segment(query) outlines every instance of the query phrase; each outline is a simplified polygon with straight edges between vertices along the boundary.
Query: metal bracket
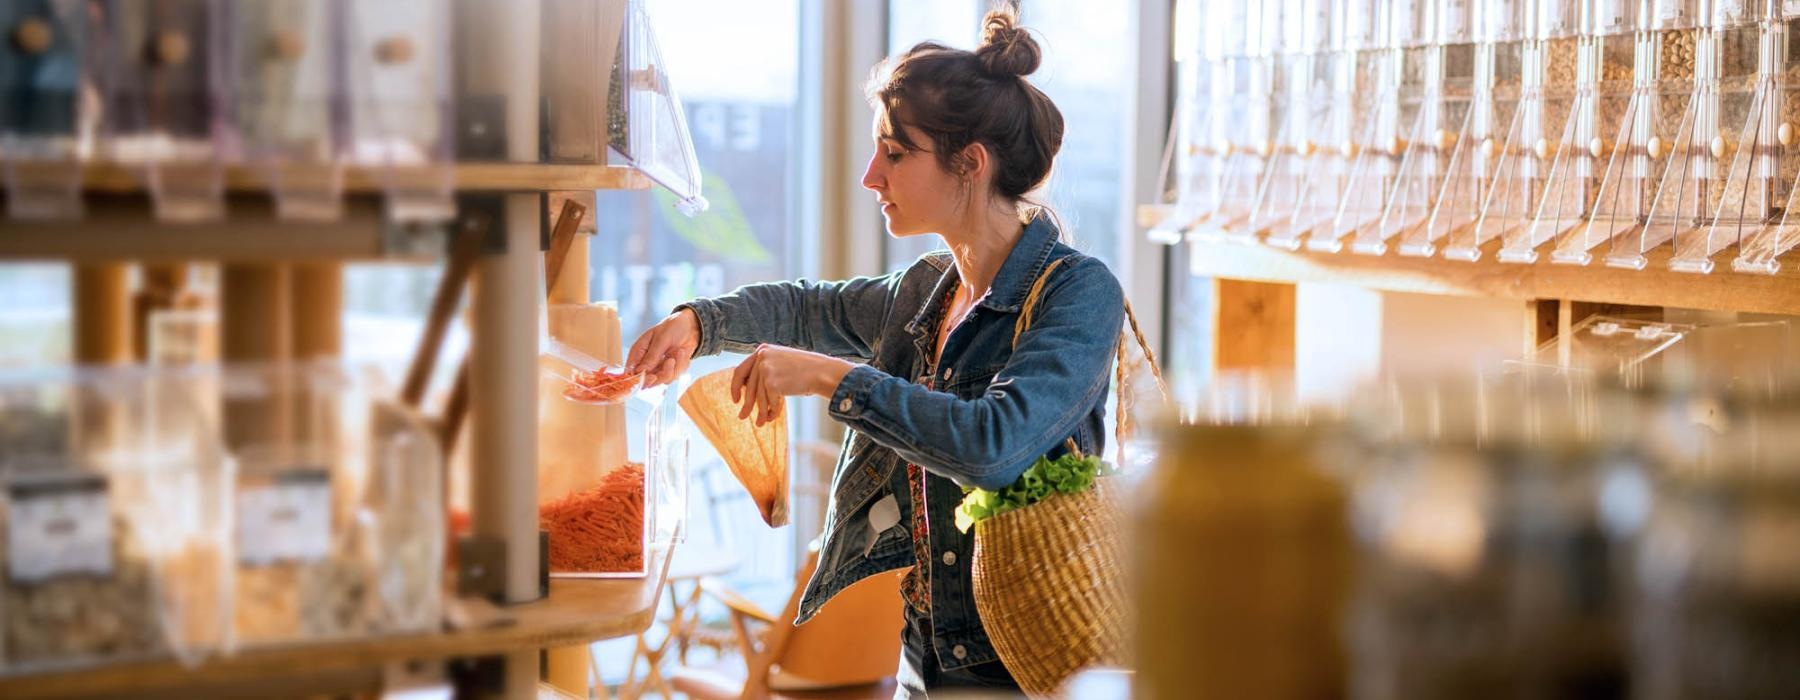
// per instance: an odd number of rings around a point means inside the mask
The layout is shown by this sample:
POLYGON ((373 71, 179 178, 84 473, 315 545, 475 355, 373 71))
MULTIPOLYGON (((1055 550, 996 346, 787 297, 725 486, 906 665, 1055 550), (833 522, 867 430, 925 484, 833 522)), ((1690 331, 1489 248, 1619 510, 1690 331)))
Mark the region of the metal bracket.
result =
POLYGON ((484 243, 479 247, 484 254, 503 254, 507 252, 506 235, 503 224, 507 220, 504 194, 484 192, 462 192, 455 195, 458 214, 456 225, 464 231, 477 231, 484 243))
MULTIPOLYGON (((505 585, 506 545, 500 538, 471 535, 460 538, 457 542, 457 592, 459 596, 481 597, 499 604, 505 604, 505 585)), ((548 532, 540 530, 538 534, 538 563, 539 599, 549 595, 548 532)))

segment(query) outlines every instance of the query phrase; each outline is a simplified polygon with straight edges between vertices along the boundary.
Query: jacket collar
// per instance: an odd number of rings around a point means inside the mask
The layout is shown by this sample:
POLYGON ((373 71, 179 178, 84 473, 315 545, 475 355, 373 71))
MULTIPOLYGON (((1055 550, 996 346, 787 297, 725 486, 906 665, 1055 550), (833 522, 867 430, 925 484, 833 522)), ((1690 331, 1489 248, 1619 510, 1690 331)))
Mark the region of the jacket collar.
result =
POLYGON ((1044 268, 1058 241, 1059 232, 1046 214, 1036 213, 1026 226, 995 277, 988 293, 980 300, 979 305, 1001 312, 1014 313, 1020 310, 1031 288, 1044 268))
MULTIPOLYGON (((998 311, 1014 314, 1019 311, 1031 286, 1044 268, 1059 238, 1058 230, 1045 214, 1037 213, 1026 226, 1002 265, 987 293, 977 304, 998 311)), ((940 311, 941 302, 950 288, 959 281, 959 271, 945 250, 927 255, 942 255, 943 263, 940 267, 935 260, 927 260, 941 270, 940 277, 923 305, 906 327, 907 331, 916 335, 923 332, 940 311)))

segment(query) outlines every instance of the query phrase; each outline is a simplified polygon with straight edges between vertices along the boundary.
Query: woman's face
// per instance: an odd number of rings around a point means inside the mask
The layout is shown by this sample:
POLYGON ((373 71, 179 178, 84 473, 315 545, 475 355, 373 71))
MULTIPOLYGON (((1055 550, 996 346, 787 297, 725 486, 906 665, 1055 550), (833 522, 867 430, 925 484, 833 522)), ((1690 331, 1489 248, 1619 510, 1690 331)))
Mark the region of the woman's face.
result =
MULTIPOLYGON (((898 238, 941 232, 951 223, 968 190, 968 183, 942 168, 935 153, 928 150, 908 150, 896 139, 881 134, 882 119, 877 116, 875 152, 861 181, 864 187, 876 193, 889 234, 898 238)), ((924 133, 911 126, 903 126, 912 142, 923 149, 932 142, 924 133)))

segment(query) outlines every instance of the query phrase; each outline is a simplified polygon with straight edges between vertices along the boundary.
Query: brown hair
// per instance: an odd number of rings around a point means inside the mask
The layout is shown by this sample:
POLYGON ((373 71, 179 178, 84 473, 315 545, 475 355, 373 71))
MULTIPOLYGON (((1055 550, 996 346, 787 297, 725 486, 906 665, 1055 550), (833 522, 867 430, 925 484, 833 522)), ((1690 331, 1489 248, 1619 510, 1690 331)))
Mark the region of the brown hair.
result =
POLYGON ((1024 78, 1039 67, 1041 54, 1038 44, 1024 28, 1018 26, 1015 11, 1001 8, 985 14, 980 45, 973 53, 926 41, 877 65, 865 90, 871 104, 879 106, 883 113, 882 136, 896 141, 909 150, 918 149, 901 125, 911 125, 926 134, 941 166, 950 173, 966 173, 968 165, 961 153, 969 144, 984 144, 996 163, 992 192, 1013 202, 1026 201, 1027 194, 1044 184, 1063 139, 1065 121, 1050 98, 1024 78))

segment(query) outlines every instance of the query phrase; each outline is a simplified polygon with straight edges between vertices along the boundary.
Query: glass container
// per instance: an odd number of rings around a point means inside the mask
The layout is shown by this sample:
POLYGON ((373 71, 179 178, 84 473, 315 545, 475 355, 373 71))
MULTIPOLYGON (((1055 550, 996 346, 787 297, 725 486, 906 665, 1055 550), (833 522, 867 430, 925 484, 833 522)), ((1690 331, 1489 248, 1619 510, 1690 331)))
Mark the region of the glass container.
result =
POLYGON ((67 219, 79 217, 82 210, 80 194, 83 163, 91 156, 95 132, 101 113, 92 99, 82 99, 95 90, 93 52, 85 37, 91 28, 85 2, 78 0, 15 0, 0 5, 0 87, 5 99, 0 102, 0 175, 6 188, 8 215, 16 219, 67 219))
POLYGON ((1713 114, 1717 68, 1709 0, 1654 0, 1654 27, 1656 47, 1655 90, 1650 120, 1651 132, 1645 143, 1655 190, 1646 222, 1611 238, 1605 264, 1615 267, 1641 270, 1649 264, 1648 253, 1672 241, 1677 231, 1694 229, 1704 224, 1705 213, 1702 199, 1714 165, 1710 147, 1713 129, 1707 125, 1713 114))
POLYGON ((1501 227, 1494 225, 1481 226, 1481 217, 1497 185, 1514 181, 1502 175, 1516 168, 1517 156, 1509 137, 1524 96, 1523 80, 1537 9, 1536 3, 1487 0, 1484 9, 1483 39, 1477 47, 1474 105, 1469 118, 1471 134, 1459 140, 1459 158, 1468 162, 1468 166, 1457 165, 1447 177, 1442 204, 1434 211, 1430 234, 1438 243, 1411 247, 1415 254, 1435 252, 1430 248, 1441 247, 1446 258, 1474 261, 1501 227))

